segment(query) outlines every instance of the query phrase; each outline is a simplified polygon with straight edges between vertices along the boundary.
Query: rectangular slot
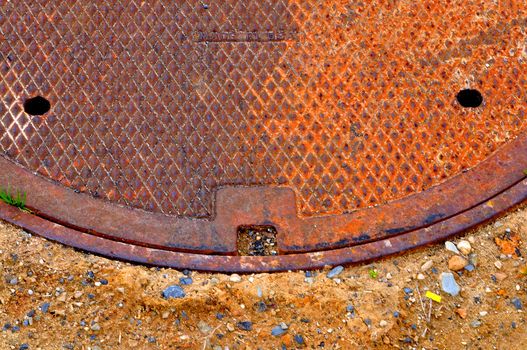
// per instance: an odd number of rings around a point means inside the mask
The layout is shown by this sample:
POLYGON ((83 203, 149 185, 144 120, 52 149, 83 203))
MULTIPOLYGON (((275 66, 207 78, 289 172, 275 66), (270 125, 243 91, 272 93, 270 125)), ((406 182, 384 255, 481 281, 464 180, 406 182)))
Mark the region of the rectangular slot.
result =
POLYGON ((239 226, 237 233, 237 244, 238 254, 244 256, 265 256, 276 255, 278 254, 276 240, 276 236, 277 232, 275 227, 270 225, 248 225, 244 226, 239 226))

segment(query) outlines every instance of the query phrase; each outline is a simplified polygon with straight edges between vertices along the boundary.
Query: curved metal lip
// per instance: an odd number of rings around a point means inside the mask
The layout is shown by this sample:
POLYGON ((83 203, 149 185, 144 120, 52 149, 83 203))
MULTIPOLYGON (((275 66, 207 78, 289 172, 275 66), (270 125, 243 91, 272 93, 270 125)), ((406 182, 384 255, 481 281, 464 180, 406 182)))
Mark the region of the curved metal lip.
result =
MULTIPOLYGON (((110 257, 153 265, 211 271, 232 272, 259 272, 317 268, 327 265, 348 264, 370 260, 438 241, 482 223, 527 199, 527 181, 523 172, 527 165, 527 133, 523 133, 516 139, 505 145, 479 165, 430 189, 378 207, 363 209, 347 214, 307 218, 305 220, 353 223, 356 229, 358 220, 369 222, 371 235, 362 241, 351 239, 342 246, 338 243, 310 251, 289 249, 277 256, 261 257, 238 256, 229 251, 229 243, 222 247, 221 242, 210 241, 203 249, 174 247, 167 244, 152 244, 135 238, 148 236, 140 228, 157 222, 172 228, 175 221, 197 232, 200 222, 210 223, 212 219, 175 218, 124 207, 76 193, 71 190, 40 177, 0 156, 0 184, 8 184, 34 195, 29 205, 38 215, 27 214, 4 204, 0 205, 0 218, 41 236, 84 250, 110 257), (83 209, 91 211, 89 217, 93 219, 97 215, 109 215, 105 224, 111 223, 117 212, 131 224, 128 228, 114 222, 114 229, 119 235, 98 230, 91 226, 76 225, 67 219, 83 209), (58 207, 59 215, 53 213, 58 207), (210 252, 205 249, 215 247, 210 252), (137 221, 142 225, 134 226, 137 221)), ((319 242, 324 242, 326 235, 321 235, 319 242)))
POLYGON ((483 223, 527 199, 527 180, 523 179, 513 186, 471 209, 431 226, 386 239, 345 248, 326 251, 263 257, 207 255, 171 251, 145 247, 111 240, 75 230, 34 215, 24 212, 0 202, 0 218, 5 220, 35 234, 66 245, 103 256, 143 264, 182 269, 191 269, 218 272, 275 272, 296 269, 312 269, 335 265, 344 265, 368 261, 395 254, 439 241, 483 223))

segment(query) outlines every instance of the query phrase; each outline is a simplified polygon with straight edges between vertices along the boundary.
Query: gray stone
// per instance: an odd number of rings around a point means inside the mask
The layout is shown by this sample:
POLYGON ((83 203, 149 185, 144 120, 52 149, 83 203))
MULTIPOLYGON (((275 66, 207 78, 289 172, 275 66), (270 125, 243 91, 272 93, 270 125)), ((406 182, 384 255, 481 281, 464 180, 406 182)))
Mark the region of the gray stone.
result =
POLYGON ((337 277, 343 270, 344 269, 343 266, 337 266, 335 267, 327 273, 327 277, 331 279, 337 277))
POLYGON ((457 296, 460 292, 460 288, 455 279, 453 274, 451 273, 443 273, 440 275, 441 279, 441 286, 443 291, 453 296, 457 296))
POLYGON ((518 298, 516 297, 512 299, 511 302, 517 310, 521 310, 523 308, 522 305, 521 300, 518 298))
POLYGON ((202 320, 200 321, 199 321, 197 326, 201 333, 206 334, 204 335, 208 334, 212 331, 212 327, 207 324, 207 323, 202 320))
POLYGON ((450 251, 456 254, 460 254, 459 250, 458 249, 455 244, 450 241, 446 241, 445 244, 445 248, 450 251))
POLYGON ((272 329, 271 334, 274 336, 280 336, 286 333, 287 331, 283 329, 279 324, 272 329))
POLYGON ((183 298, 185 297, 185 293, 183 289, 180 286, 176 285, 172 285, 168 287, 162 292, 162 294, 163 298, 167 299, 172 298, 183 298))

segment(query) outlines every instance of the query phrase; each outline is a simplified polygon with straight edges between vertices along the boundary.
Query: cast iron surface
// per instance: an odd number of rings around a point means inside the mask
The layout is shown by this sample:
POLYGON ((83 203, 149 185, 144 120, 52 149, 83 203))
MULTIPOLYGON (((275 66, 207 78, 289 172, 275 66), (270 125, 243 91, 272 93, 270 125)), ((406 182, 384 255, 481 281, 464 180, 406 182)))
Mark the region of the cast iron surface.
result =
POLYGON ((484 1, 402 1, 398 2, 300 1, 220 1, 206 5, 201 1, 0 1, 0 185, 26 192, 32 215, 0 205, 0 217, 37 233, 73 246, 117 258, 175 267, 227 271, 258 271, 306 268, 367 260, 437 241, 480 223, 523 201, 527 196, 524 171, 527 167, 526 44, 527 11, 520 0, 506 7, 484 1), (271 225, 277 229, 277 256, 238 257, 236 245, 238 226, 271 225), (480 91, 484 102, 477 108, 463 108, 455 98, 459 91, 468 88, 480 91), (30 115, 24 111, 24 103, 37 95, 50 100, 52 110, 42 115, 30 115))

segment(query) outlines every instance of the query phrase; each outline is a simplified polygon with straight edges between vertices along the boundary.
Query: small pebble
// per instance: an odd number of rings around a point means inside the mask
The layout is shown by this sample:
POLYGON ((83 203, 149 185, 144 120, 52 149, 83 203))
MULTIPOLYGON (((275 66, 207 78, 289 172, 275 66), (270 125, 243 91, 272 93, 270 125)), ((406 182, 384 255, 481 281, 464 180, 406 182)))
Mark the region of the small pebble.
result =
POLYGON ((252 329, 252 322, 248 321, 242 321, 237 323, 237 327, 242 330, 249 331, 253 330, 252 329))
POLYGON ((27 350, 29 349, 29 345, 26 343, 24 343, 20 345, 19 350, 27 350))
POLYGON ((522 307, 522 303, 520 299, 516 297, 511 300, 511 304, 518 310, 520 310, 524 307, 522 307))
POLYGON ((95 331, 99 331, 101 329, 99 324, 97 323, 93 323, 95 324, 92 324, 90 328, 91 328, 91 330, 95 331))
POLYGON ((417 276, 417 279, 420 280, 424 280, 425 278, 426 277, 422 274, 420 272, 417 276))
POLYGON ((236 274, 232 274, 229 279, 231 282, 235 282, 236 283, 241 281, 242 280, 240 275, 236 274))
POLYGON ((448 268, 453 271, 457 271, 461 270, 468 264, 467 260, 460 256, 456 255, 455 255, 451 257, 448 262, 448 268))
POLYGON ((497 269, 501 269, 503 265, 501 261, 496 261, 495 260, 494 265, 497 269))
POLYGON ((271 335, 276 336, 280 336, 286 333, 286 330, 282 329, 280 325, 276 325, 271 331, 271 335))
POLYGON ((482 322, 478 320, 475 320, 471 322, 470 325, 473 328, 477 328, 481 326, 482 322))
POLYGON ((334 278, 340 274, 343 270, 344 269, 343 266, 336 266, 328 272, 326 276, 331 279, 334 278))
POLYGON ((47 313, 49 309, 50 305, 50 303, 46 302, 47 303, 43 303, 40 308, 42 312, 43 313, 47 313))
POLYGON ((297 344, 302 345, 306 344, 305 343, 305 342, 302 335, 298 334, 294 336, 294 340, 297 344))
POLYGON ((446 241, 445 244, 445 248, 450 251, 456 254, 460 254, 460 253, 455 244, 450 241, 446 241))
POLYGON ((162 294, 163 298, 167 299, 172 298, 183 298, 185 297, 185 293, 183 289, 180 286, 176 285, 172 285, 168 287, 162 292, 162 294))
POLYGON ((388 323, 386 320, 381 320, 379 324, 379 326, 384 328, 385 327, 389 324, 388 323))
POLYGON ((471 252, 472 248, 470 243, 469 242, 465 240, 460 240, 462 241, 458 242, 457 247, 460 252, 465 255, 467 255, 471 252))
POLYGON ((414 291, 410 288, 408 287, 404 287, 406 288, 403 288, 404 293, 407 294, 412 294, 413 292, 414 291))
POLYGON ((183 285, 191 285, 193 283, 193 279, 190 277, 181 277, 179 280, 180 284, 183 285))
POLYGON ((475 266, 471 264, 469 264, 465 266, 464 269, 469 272, 471 272, 475 270, 475 266))
POLYGON ((428 270, 433 266, 433 261, 431 260, 426 261, 422 266, 421 264, 421 271, 424 272, 428 270))
POLYGON ((454 296, 458 295, 460 291, 460 287, 459 286, 455 280, 454 275, 451 273, 441 273, 440 277, 441 279, 441 286, 443 291, 453 296, 454 296))

